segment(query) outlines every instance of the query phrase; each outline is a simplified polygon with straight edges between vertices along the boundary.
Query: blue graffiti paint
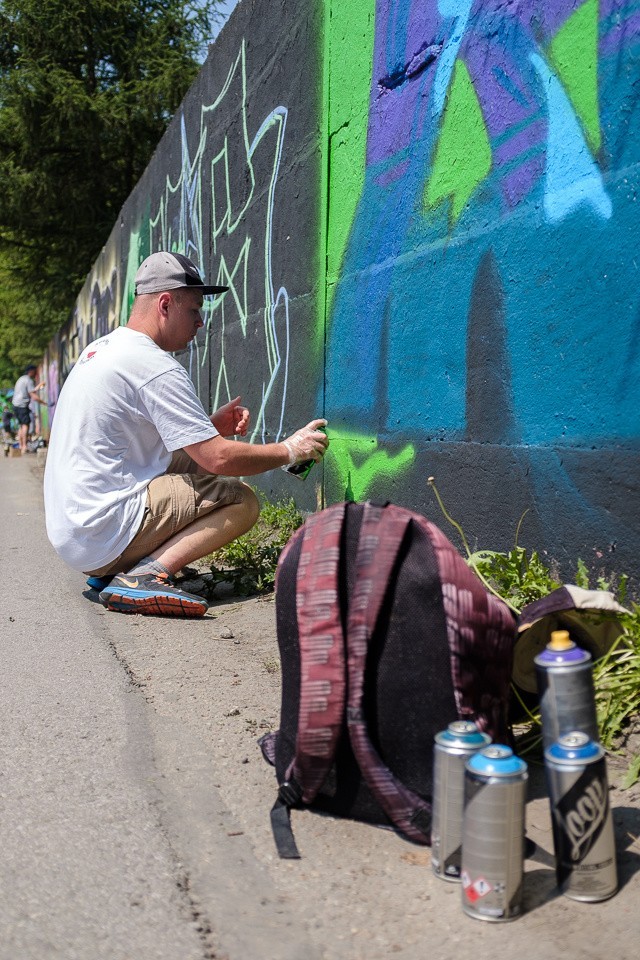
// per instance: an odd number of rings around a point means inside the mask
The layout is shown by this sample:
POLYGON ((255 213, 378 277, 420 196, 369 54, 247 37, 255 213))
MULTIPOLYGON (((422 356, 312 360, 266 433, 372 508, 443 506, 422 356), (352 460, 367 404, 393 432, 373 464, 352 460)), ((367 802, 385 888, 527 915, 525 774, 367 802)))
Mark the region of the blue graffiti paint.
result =
MULTIPOLYGON (((597 66, 602 95, 602 162, 610 166, 606 175, 588 148, 573 106, 546 60, 547 45, 575 8, 572 3, 475 5, 458 34, 467 4, 454 0, 439 7, 452 16, 416 27, 408 3, 402 15, 379 0, 380 29, 392 33, 396 61, 409 62, 414 46, 431 39, 443 45, 439 57, 417 77, 381 93, 375 68, 372 88, 367 169, 333 305, 327 344, 326 413, 346 425, 374 431, 389 438, 470 439, 469 423, 479 425, 483 411, 467 409, 477 390, 467 391, 469 306, 477 270, 491 249, 504 312, 504 361, 511 373, 508 407, 509 442, 527 444, 589 444, 611 436, 627 439, 640 437, 638 407, 620 381, 621 365, 611 345, 611 324, 625 362, 625 376, 638 383, 640 370, 629 347, 638 312, 638 286, 629 278, 640 217, 622 180, 621 162, 637 167, 640 159, 634 60, 630 28, 620 29, 617 47, 609 40, 597 66), (476 92, 491 143, 493 166, 452 227, 445 204, 423 213, 420 200, 431 169, 444 111, 448 109, 447 59, 453 50, 464 60, 476 92)), ((377 38, 377 48, 390 49, 388 35, 377 38)), ((388 62, 378 57, 375 67, 386 70, 388 62)), ((473 335, 484 335, 476 323, 473 335)))
POLYGON ((451 33, 446 42, 437 66, 434 84, 433 103, 434 109, 438 117, 442 114, 454 66, 463 38, 473 3, 473 0, 439 0, 438 9, 443 18, 452 18, 454 26, 451 33))
POLYGON ((612 213, 612 205, 604 187, 602 176, 591 156, 579 123, 562 86, 540 55, 532 53, 529 58, 540 77, 546 96, 548 107, 548 137, 546 163, 544 207, 546 215, 551 222, 561 221, 573 211, 584 204, 589 205, 600 217, 609 218, 612 213))

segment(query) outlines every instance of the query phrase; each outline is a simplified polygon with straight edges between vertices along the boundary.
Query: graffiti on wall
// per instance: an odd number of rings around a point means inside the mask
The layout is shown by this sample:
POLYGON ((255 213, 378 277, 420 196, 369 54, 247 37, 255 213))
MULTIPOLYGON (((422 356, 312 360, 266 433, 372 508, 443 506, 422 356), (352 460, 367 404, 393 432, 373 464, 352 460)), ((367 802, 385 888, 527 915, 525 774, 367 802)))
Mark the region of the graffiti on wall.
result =
POLYGON ((60 389, 80 354, 87 344, 109 332, 119 324, 119 262, 115 243, 110 243, 104 248, 82 290, 76 302, 72 317, 50 344, 45 357, 48 401, 55 406, 60 389))
POLYGON ((154 249, 178 249, 195 259, 211 282, 229 285, 229 293, 207 302, 202 334, 181 357, 204 401, 214 407, 239 393, 233 378, 242 375, 244 400, 252 407, 252 440, 277 440, 303 406, 327 413, 332 444, 322 477, 328 499, 386 496, 422 508, 428 474, 446 475, 457 508, 489 503, 482 531, 506 530, 491 484, 511 492, 511 504, 545 517, 539 536, 553 545, 556 531, 581 523, 612 544, 633 524, 621 490, 633 487, 640 427, 634 388, 640 373, 640 291, 635 243, 640 229, 636 198, 640 153, 640 114, 636 81, 640 59, 640 7, 637 0, 330 0, 287 5, 297 28, 265 44, 261 18, 273 6, 260 0, 239 6, 130 200, 82 292, 74 317, 53 343, 46 362, 61 384, 85 343, 128 319, 137 265, 154 249))
MULTIPOLYGON (((636 3, 622 0, 483 0, 437 0, 423 5, 406 0, 377 0, 364 170, 328 320, 326 399, 328 416, 348 430, 358 425, 361 447, 334 451, 341 486, 355 456, 368 493, 376 482, 378 448, 367 453, 366 435, 396 454, 414 444, 416 455, 399 461, 408 482, 421 452, 430 458, 439 444, 472 444, 551 449, 631 442, 640 436, 634 385, 638 380, 638 286, 629 282, 634 268, 633 239, 639 227, 632 176, 638 161, 637 94, 633 88, 640 52, 640 12, 636 3), (615 327, 618 350, 611 350, 611 326, 615 327)), ((555 465, 546 460, 537 482, 543 486, 552 470, 565 495, 585 505, 585 495, 565 473, 559 453, 555 465)))
POLYGON ((179 165, 154 182, 145 199, 142 219, 137 222, 126 221, 124 251, 113 238, 103 250, 78 299, 73 317, 49 348, 50 377, 56 377, 54 391, 62 384, 86 344, 127 321, 134 298, 134 278, 140 262, 151 252, 164 249, 183 252, 199 265, 210 282, 230 287, 226 295, 206 299, 203 309, 205 326, 202 337, 193 342, 184 361, 201 396, 209 395, 213 409, 236 395, 227 364, 230 340, 237 354, 239 342, 250 338, 251 367, 258 382, 252 409, 252 440, 280 438, 286 407, 290 343, 288 291, 274 264, 272 237, 278 183, 288 115, 287 108, 279 104, 261 117, 254 132, 250 131, 246 47, 242 41, 219 92, 211 102, 198 105, 198 123, 188 122, 183 109, 176 123, 179 165), (237 118, 237 125, 230 130, 229 117, 237 118), (251 325, 258 313, 257 330, 251 325), (216 351, 209 348, 215 337, 216 351))
POLYGON ((211 402, 213 409, 236 395, 227 364, 229 337, 237 352, 238 341, 249 337, 249 318, 259 300, 261 348, 251 339, 252 363, 263 365, 257 410, 253 410, 252 439, 263 438, 269 423, 271 436, 281 436, 286 405, 289 354, 289 298, 286 287, 278 278, 272 255, 273 219, 288 110, 280 104, 262 118, 255 133, 249 133, 246 48, 243 42, 214 101, 200 106, 199 125, 188 124, 183 113, 179 121, 180 166, 177 175, 166 175, 162 189, 154 191, 147 217, 130 235, 120 320, 124 323, 133 299, 134 275, 144 255, 161 249, 181 251, 200 265, 214 264, 214 273, 207 272, 208 281, 229 287, 227 294, 206 300, 204 307, 205 335, 192 343, 187 361, 188 370, 201 395, 205 391, 203 378, 212 383, 211 402), (229 117, 239 118, 239 134, 230 146, 229 117), (213 335, 218 340, 215 355, 209 349, 213 335))

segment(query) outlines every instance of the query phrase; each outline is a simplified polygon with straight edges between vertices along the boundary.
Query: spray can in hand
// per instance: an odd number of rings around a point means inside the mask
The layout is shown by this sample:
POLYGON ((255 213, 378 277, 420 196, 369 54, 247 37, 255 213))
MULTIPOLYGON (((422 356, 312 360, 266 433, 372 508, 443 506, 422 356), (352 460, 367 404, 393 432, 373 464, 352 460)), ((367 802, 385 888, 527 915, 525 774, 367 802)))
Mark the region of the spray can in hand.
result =
POLYGON ((542 652, 535 659, 537 681, 541 712, 543 744, 545 750, 561 736, 574 731, 582 731, 595 741, 599 740, 592 669, 592 659, 589 652, 578 647, 571 639, 567 630, 556 630, 551 633, 550 641, 542 652))
MULTIPOLYGON (((310 471, 317 461, 311 458, 302 462, 282 466, 281 469, 287 473, 301 480, 305 480, 307 477, 310 471)), ((321 426, 317 428, 320 432, 327 434, 326 427, 321 426)))

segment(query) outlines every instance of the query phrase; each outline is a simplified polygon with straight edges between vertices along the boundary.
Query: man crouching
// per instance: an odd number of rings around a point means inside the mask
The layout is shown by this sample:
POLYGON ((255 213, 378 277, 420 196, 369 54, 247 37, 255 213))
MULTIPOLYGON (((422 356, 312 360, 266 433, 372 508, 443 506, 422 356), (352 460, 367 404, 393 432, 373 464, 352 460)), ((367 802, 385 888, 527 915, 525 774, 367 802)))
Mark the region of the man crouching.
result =
POLYGON ((107 608, 118 612, 197 617, 207 612, 207 601, 178 589, 173 578, 183 567, 215 551, 249 530, 259 517, 259 504, 254 492, 238 477, 255 475, 288 464, 322 458, 329 440, 318 428, 327 422, 317 418, 280 443, 261 444, 239 443, 228 438, 247 434, 250 414, 237 397, 208 417, 185 370, 171 354, 186 348, 203 324, 201 313, 203 297, 222 293, 229 288, 205 285, 195 265, 183 255, 161 252, 150 255, 141 265, 135 279, 135 299, 128 324, 91 343, 83 351, 60 392, 50 437, 44 482, 47 535, 59 555, 73 568, 86 573, 107 608))

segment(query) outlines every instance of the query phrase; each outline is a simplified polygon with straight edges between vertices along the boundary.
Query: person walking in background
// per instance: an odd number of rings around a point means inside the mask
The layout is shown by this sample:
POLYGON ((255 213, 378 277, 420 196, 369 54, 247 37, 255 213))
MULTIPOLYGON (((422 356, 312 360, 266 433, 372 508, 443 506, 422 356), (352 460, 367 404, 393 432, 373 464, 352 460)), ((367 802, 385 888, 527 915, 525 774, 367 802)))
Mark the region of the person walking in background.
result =
POLYGON ((222 547, 253 527, 259 515, 259 502, 250 487, 239 479, 310 459, 320 460, 329 442, 319 428, 327 421, 315 419, 280 443, 258 444, 236 442, 247 433, 249 413, 237 396, 208 417, 183 366, 170 354, 185 349, 203 325, 201 311, 204 297, 223 293, 229 288, 205 285, 193 261, 179 254, 158 251, 143 262, 135 276, 135 297, 128 324, 86 346, 60 392, 50 435, 44 483, 47 536, 62 559, 101 588, 100 599, 111 611, 201 617, 209 607, 204 599, 178 589, 173 578, 182 568, 222 547))
POLYGON ((23 375, 16 382, 13 395, 13 405, 16 418, 19 424, 18 433, 18 441, 21 454, 25 454, 27 450, 28 439, 31 420, 31 403, 47 407, 47 403, 39 397, 38 392, 44 385, 43 381, 36 386, 33 377, 37 372, 37 366, 32 364, 25 368, 23 375))

